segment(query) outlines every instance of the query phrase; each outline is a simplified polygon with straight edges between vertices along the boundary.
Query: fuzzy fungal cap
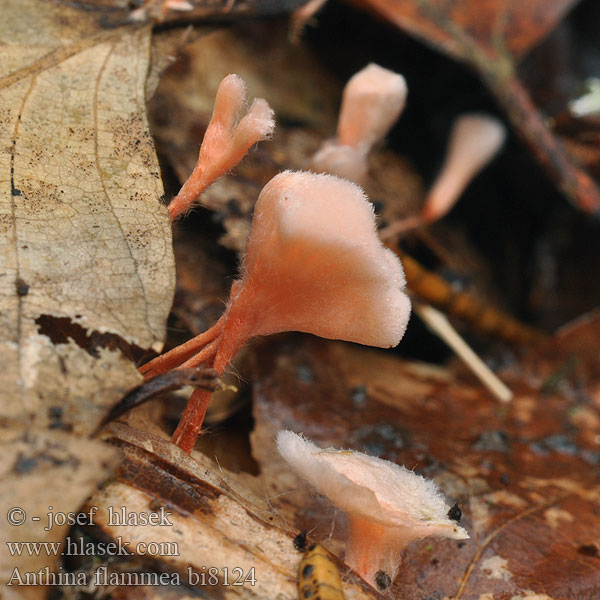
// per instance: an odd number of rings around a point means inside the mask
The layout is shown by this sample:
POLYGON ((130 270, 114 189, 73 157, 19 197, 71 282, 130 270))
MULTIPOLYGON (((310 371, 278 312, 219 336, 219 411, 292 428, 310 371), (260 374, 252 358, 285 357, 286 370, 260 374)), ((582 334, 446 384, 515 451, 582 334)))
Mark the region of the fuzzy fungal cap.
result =
POLYGON ((506 130, 504 126, 497 118, 484 114, 466 114, 457 118, 454 123, 450 135, 445 161, 441 171, 428 194, 422 213, 423 219, 428 222, 437 220, 444 216, 453 206, 474 177, 491 161, 501 148, 506 136, 506 130))
POLYGON ((286 331, 301 331, 332 339, 338 339, 387 348, 397 345, 404 334, 410 314, 410 301, 404 292, 405 280, 401 263, 393 252, 383 247, 377 235, 373 207, 357 184, 329 175, 287 171, 274 177, 263 189, 255 207, 253 222, 243 262, 242 278, 234 284, 228 317, 235 320, 238 313, 248 325, 247 337, 286 331))
POLYGON ((327 172, 359 182, 363 180, 367 173, 367 156, 373 145, 382 140, 387 134, 399 117, 406 103, 407 89, 406 82, 401 75, 372 63, 351 77, 345 88, 339 117, 336 138, 325 142, 312 159, 315 170, 327 172))
POLYGON ((322 449, 303 437, 290 431, 280 431, 277 437, 277 447, 283 457, 298 474, 307 480, 336 506, 347 513, 350 528, 345 561, 376 589, 385 589, 393 580, 397 572, 404 547, 412 540, 430 536, 464 539, 470 536, 456 521, 456 510, 448 505, 436 484, 394 463, 358 452, 339 450, 332 448, 322 449))

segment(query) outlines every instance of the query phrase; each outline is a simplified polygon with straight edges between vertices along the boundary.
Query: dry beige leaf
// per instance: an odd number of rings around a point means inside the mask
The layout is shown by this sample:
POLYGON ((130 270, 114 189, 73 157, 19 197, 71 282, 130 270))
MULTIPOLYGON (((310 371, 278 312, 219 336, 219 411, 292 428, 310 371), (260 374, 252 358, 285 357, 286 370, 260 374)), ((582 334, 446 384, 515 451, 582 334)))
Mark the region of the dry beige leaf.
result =
POLYGON ((125 355, 131 346, 160 349, 174 284, 173 259, 167 213, 159 201, 163 191, 157 162, 145 115, 145 88, 150 48, 150 30, 125 28, 101 32, 89 15, 36 0, 6 2, 0 29, 0 38, 7 41, 2 49, 3 70, 0 76, 0 178, 0 271, 4 274, 0 279, 0 352, 5 360, 0 380, 3 397, 3 419, 48 425, 48 407, 58 404, 76 431, 89 432, 107 408, 139 380, 135 368, 125 355))
MULTIPOLYGON (((67 526, 56 526, 44 532, 46 513, 76 512, 84 500, 110 472, 112 449, 84 438, 125 391, 141 381, 130 354, 161 346, 174 286, 174 272, 168 211, 160 203, 163 188, 145 113, 147 76, 150 53, 150 29, 128 27, 102 30, 93 13, 39 0, 8 0, 2 3, 0 26, 0 278, 0 445, 3 451, 3 482, 0 494, 1 533, 0 575, 4 584, 16 566, 23 573, 56 566, 57 557, 45 549, 35 556, 9 556, 7 541, 61 542, 67 526), (5 519, 8 509, 21 507, 27 516, 24 525, 10 527, 5 519)), ((45 587, 5 587, 3 597, 45 598, 45 587)))

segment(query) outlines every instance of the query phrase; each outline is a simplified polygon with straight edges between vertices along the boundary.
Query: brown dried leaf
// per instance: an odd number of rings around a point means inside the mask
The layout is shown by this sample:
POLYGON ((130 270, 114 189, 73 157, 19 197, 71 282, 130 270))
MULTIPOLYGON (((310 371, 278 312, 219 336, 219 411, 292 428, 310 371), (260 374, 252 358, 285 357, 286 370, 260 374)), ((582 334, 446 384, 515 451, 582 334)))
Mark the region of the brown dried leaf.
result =
POLYGON ((573 402, 569 416, 570 420, 579 420, 580 434, 592 440, 592 446, 598 443, 594 438, 600 420, 592 415, 594 408, 600 409, 600 356, 598 350, 598 339, 600 339, 600 310, 584 315, 560 328, 552 342, 529 350, 521 363, 513 366, 514 376, 527 377, 545 393, 559 393, 573 402), (582 414, 588 415, 589 419, 581 419, 582 414))
POLYGON ((471 60, 471 56, 461 37, 466 36, 482 51, 492 57, 507 50, 516 58, 522 56, 553 29, 578 0, 530 0, 526 2, 518 2, 502 0, 464 0, 458 3, 446 0, 351 0, 356 4, 380 14, 393 23, 458 58, 471 60))
MULTIPOLYGON (((428 539, 410 545, 390 597, 414 600, 426 597, 470 600, 519 598, 530 591, 551 599, 593 599, 600 593, 597 560, 585 548, 598 545, 595 532, 600 531, 600 478, 591 467, 599 458, 596 442, 581 434, 586 430, 569 419, 571 402, 556 394, 540 395, 539 390, 526 382, 522 374, 508 382, 516 394, 512 403, 502 408, 481 388, 456 379, 445 370, 405 362, 380 352, 311 338, 287 338, 262 349, 255 379, 255 429, 252 438, 254 456, 260 464, 272 505, 302 529, 313 530, 315 540, 328 539, 333 531, 331 549, 341 555, 345 520, 277 460, 273 442, 275 431, 286 428, 302 432, 322 446, 348 447, 381 456, 434 478, 452 501, 457 501, 464 514, 462 523, 472 535, 466 542, 428 539)), ((595 433, 600 433, 599 409, 590 402, 584 408, 596 418, 595 433)))
POLYGON ((176 260, 176 270, 177 274, 175 299, 173 307, 173 313, 177 319, 175 324, 178 329, 181 325, 194 335, 198 335, 206 330, 216 322, 223 312, 229 293, 227 286, 228 277, 231 275, 220 260, 214 249, 193 230, 177 228, 174 231, 174 248, 176 260))

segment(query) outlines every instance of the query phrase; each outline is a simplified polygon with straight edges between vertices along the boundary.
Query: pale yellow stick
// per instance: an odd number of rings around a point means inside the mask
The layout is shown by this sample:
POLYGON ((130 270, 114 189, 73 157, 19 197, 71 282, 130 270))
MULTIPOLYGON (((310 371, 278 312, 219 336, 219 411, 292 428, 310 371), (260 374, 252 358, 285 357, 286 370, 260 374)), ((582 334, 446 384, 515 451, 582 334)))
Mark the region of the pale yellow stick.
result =
POLYGON ((491 370, 477 355, 454 328, 444 314, 429 305, 413 302, 413 308, 429 328, 444 341, 471 370, 500 402, 508 402, 512 400, 513 393, 491 370))

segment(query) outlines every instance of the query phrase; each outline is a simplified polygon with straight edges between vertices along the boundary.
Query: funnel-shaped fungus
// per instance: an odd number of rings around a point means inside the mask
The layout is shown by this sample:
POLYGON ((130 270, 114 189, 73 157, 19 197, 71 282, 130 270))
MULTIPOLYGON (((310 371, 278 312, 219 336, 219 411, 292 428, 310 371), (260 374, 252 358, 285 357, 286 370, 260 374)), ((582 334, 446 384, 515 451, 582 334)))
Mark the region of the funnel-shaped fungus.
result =
MULTIPOLYGON (((234 282, 225 312, 218 322, 208 331, 144 365, 140 370, 149 378, 177 367, 194 367, 203 363, 220 373, 250 337, 286 331, 301 331, 332 339, 338 339, 382 347, 395 346, 403 336, 410 313, 410 301, 403 291, 405 280, 401 263, 392 251, 383 247, 376 232, 373 208, 358 185, 330 175, 319 175, 303 172, 284 172, 273 178, 263 189, 255 206, 253 222, 243 262, 241 278, 234 282)), ((189 452, 200 430, 210 393, 196 390, 190 400, 172 440, 189 452)))
POLYGON ((374 144, 383 139, 397 120, 406 104, 407 88, 404 78, 400 75, 372 63, 351 78, 344 89, 337 130, 336 139, 326 141, 312 159, 312 165, 315 170, 328 172, 360 183, 368 173, 367 156, 374 144))
POLYGON ((466 114, 456 119, 451 132, 444 164, 441 171, 428 194, 421 215, 424 222, 432 222, 441 218, 452 208, 464 190, 475 176, 488 164, 501 148, 506 136, 506 130, 503 124, 495 118, 484 114, 466 114))
POLYGON ((168 207, 172 221, 187 212, 203 191, 219 177, 237 165, 253 145, 271 135, 275 126, 273 112, 264 98, 255 99, 245 115, 241 116, 247 98, 245 82, 238 76, 231 74, 222 80, 217 91, 213 113, 202 142, 197 163, 192 173, 168 207))
POLYGON ((352 451, 342 451, 332 448, 322 449, 301 436, 289 431, 280 431, 277 437, 277 446, 280 453, 296 472, 311 483, 316 489, 347 514, 349 522, 349 531, 345 561, 350 566, 375 588, 381 590, 389 586, 396 576, 404 547, 412 540, 430 536, 464 539, 469 537, 465 529, 457 525, 460 514, 458 507, 450 507, 435 483, 391 462, 352 451))

